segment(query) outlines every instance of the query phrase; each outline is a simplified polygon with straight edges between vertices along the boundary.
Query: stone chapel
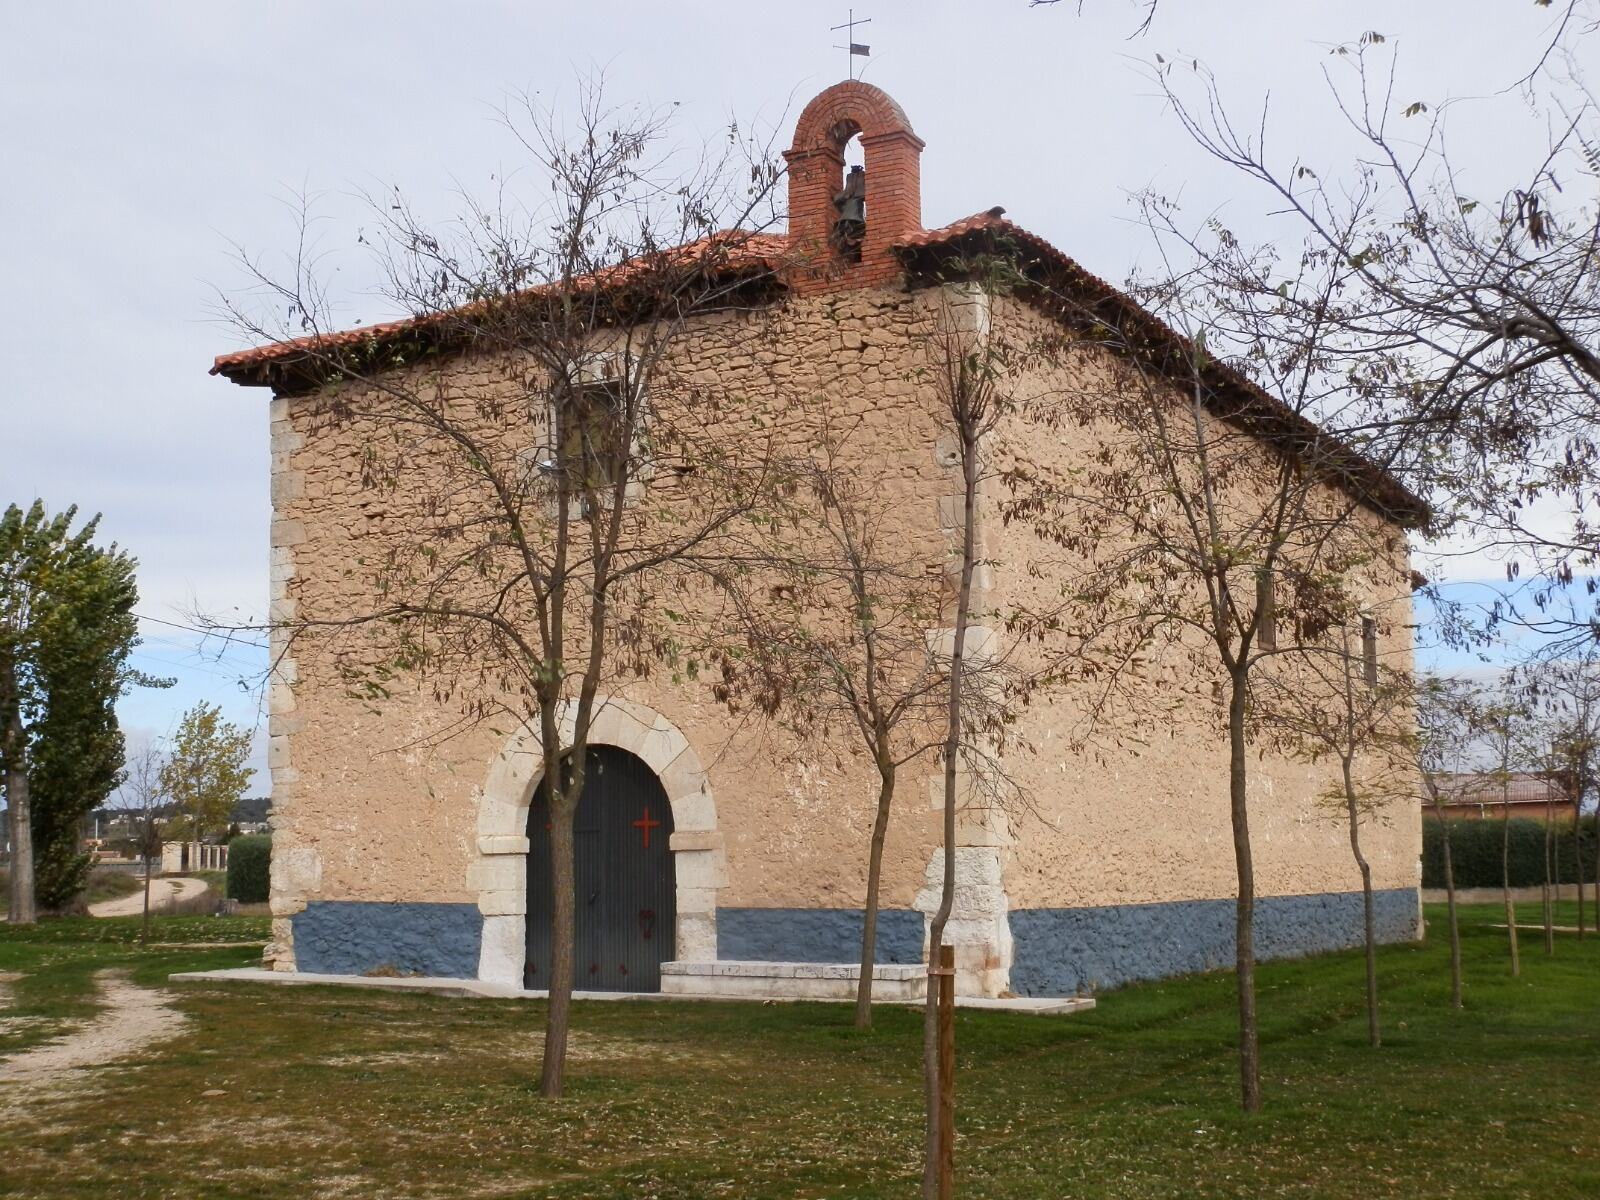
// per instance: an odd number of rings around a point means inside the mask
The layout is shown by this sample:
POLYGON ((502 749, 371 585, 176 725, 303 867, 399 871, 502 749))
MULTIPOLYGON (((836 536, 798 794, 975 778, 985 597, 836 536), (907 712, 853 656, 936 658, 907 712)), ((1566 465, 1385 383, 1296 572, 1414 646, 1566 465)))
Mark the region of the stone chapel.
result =
MULTIPOLYGON (((697 690, 651 679, 607 697, 589 739, 594 763, 580 809, 578 985, 581 989, 736 995, 849 995, 858 955, 874 775, 865 760, 797 764, 761 745, 697 690)), ((421 682, 403 704, 377 713, 354 702, 309 642, 275 636, 269 697, 273 827, 271 965, 281 971, 356 975, 380 971, 538 988, 549 919, 536 800, 539 731, 477 728, 435 748, 417 748, 415 730, 446 715, 421 682)), ((1226 742, 1200 720, 1132 753, 1099 761, 1069 753, 1055 730, 1067 720, 1065 697, 1025 713, 1033 755, 1015 766, 1035 802, 1012 820, 964 818, 958 831, 959 896, 947 936, 957 946, 958 990, 967 995, 1068 996, 1127 982, 1231 964, 1235 874, 1228 818, 1226 742)), ((1135 302, 993 208, 940 227, 923 225, 919 162, 925 145, 896 101, 869 83, 849 80, 822 91, 801 113, 787 154, 788 234, 761 236, 761 253, 781 265, 762 303, 690 340, 701 365, 733 376, 749 361, 718 349, 753 321, 779 331, 761 383, 798 405, 828 376, 850 377, 884 440, 881 469, 901 482, 904 521, 937 562, 951 533, 958 474, 906 363, 951 258, 1001 240, 1033 270, 1095 302, 1133 311, 1135 302), (865 171, 845 175, 844 146, 859 136, 865 171)), ((218 356, 211 371, 241 386, 271 388, 271 597, 274 622, 337 612, 368 538, 359 442, 311 418, 318 394, 354 385, 319 377, 303 344, 290 341, 218 356)), ((1360 944, 1361 893, 1344 826, 1316 802, 1333 768, 1265 755, 1253 769, 1252 798, 1258 892, 1257 945, 1263 959, 1360 944)), ((885 854, 878 996, 920 996, 928 915, 938 902, 940 770, 931 762, 903 783, 885 854)), ((1386 474, 1352 456, 1338 483, 1360 501, 1360 518, 1394 534, 1369 583, 1385 660, 1410 663, 1410 572, 1405 531, 1424 520, 1423 505, 1386 474)), ((1419 938, 1419 821, 1414 800, 1366 831, 1383 941, 1419 938)), ((995 522, 980 588, 1000 596, 1026 572, 1024 547, 995 522)), ((1022 295, 996 299, 1020 320, 1050 321, 1022 295)), ((367 340, 404 336, 403 321, 351 332, 367 340)), ((468 356, 444 348, 432 368, 469 370, 468 356)), ((1082 449, 1066 442, 1048 451, 1067 459, 1082 449)))

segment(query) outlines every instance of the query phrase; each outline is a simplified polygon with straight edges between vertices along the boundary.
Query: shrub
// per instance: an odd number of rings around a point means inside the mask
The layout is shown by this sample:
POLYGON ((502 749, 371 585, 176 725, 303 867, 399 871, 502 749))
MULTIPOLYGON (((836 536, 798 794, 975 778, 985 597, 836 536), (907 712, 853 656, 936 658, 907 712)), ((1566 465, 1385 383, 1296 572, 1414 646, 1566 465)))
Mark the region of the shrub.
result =
POLYGON ((84 911, 82 897, 88 878, 92 860, 90 855, 77 850, 75 840, 71 843, 53 842, 41 846, 35 838, 34 889, 36 905, 41 912, 68 913, 84 911))
POLYGON ((245 903, 263 903, 269 899, 271 839, 270 835, 249 835, 236 838, 230 843, 226 883, 226 895, 230 899, 245 903))
MULTIPOLYGON (((1449 834, 1456 887, 1501 887, 1503 821, 1439 820, 1428 815, 1423 821, 1423 887, 1444 888, 1442 836, 1447 827, 1449 834)), ((1513 818, 1509 823, 1509 882, 1511 887, 1538 887, 1544 881, 1545 825, 1539 821, 1513 818)), ((1591 816, 1580 821, 1580 836, 1576 841, 1570 824, 1562 821, 1556 829, 1554 882, 1575 883, 1580 869, 1585 881, 1593 881, 1595 868, 1595 821, 1591 816)))

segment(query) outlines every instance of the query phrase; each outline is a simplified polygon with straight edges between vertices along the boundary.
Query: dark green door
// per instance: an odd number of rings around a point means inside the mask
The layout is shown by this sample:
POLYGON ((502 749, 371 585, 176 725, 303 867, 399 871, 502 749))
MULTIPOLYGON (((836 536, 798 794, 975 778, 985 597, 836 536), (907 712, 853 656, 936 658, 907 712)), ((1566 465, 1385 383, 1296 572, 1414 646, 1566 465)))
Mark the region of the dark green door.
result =
MULTIPOLYGON (((576 913, 575 987, 579 990, 652 992, 660 990, 660 964, 673 958, 675 931, 675 885, 669 841, 672 829, 671 809, 655 772, 636 756, 609 745, 587 750, 584 786, 575 821, 576 913)), ((530 805, 525 988, 548 989, 553 901, 549 866, 550 844, 548 798, 542 783, 530 805)))

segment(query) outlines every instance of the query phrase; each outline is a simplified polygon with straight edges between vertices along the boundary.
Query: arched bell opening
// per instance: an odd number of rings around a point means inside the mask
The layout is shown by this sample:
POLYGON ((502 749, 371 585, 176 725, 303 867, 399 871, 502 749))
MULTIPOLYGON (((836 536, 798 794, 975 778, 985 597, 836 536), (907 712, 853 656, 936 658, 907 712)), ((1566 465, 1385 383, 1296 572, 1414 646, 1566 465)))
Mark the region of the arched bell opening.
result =
POLYGON ((866 173, 865 156, 859 128, 852 122, 843 120, 835 130, 841 166, 840 183, 832 198, 835 217, 829 237, 830 246, 840 259, 849 263, 860 263, 867 231, 868 209, 868 178, 866 173))

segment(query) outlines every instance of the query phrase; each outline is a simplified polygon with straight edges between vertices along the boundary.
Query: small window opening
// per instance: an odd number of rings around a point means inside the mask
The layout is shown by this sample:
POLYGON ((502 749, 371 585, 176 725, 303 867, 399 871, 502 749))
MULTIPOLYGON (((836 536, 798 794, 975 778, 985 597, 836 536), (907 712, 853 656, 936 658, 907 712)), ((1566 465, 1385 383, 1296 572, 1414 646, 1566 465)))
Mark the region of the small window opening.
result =
POLYGON ((846 168, 840 191, 832 198, 836 216, 830 239, 836 252, 848 261, 859 262, 866 229, 866 176, 859 137, 851 137, 843 148, 846 168))
POLYGON ((1272 572, 1268 570, 1258 572, 1256 581, 1257 589, 1256 604, 1257 608, 1258 644, 1262 650, 1273 650, 1277 649, 1275 598, 1275 585, 1272 572))
POLYGON ((590 493, 612 488, 625 471, 624 418, 623 390, 618 380, 585 383, 575 386, 557 416, 560 423, 561 464, 575 492, 590 493))
POLYGON ((1368 686, 1374 686, 1378 683, 1377 628, 1375 619, 1370 616, 1362 616, 1361 622, 1363 676, 1368 686))

